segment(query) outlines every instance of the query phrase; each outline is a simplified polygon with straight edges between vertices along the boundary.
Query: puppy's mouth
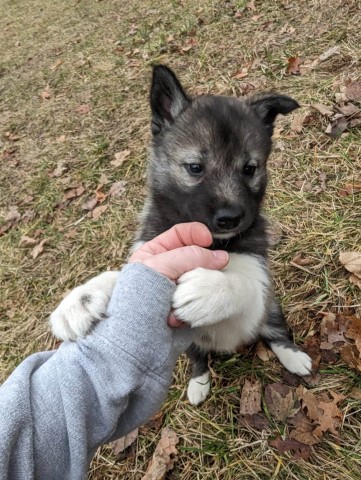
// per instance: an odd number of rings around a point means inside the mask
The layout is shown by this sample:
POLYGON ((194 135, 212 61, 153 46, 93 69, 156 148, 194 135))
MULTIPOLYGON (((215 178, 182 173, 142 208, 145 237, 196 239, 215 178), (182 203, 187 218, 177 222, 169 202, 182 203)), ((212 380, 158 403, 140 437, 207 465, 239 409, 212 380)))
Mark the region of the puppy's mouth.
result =
POLYGON ((234 237, 240 233, 239 230, 240 229, 235 229, 231 231, 223 231, 211 232, 214 239, 230 239, 230 238, 234 237))

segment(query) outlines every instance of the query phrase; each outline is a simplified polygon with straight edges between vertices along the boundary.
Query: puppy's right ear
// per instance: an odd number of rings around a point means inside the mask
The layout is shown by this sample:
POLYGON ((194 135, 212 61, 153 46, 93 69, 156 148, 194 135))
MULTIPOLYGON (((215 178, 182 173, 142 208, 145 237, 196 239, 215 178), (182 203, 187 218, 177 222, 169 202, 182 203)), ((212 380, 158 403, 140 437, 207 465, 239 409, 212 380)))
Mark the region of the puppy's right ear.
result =
POLYGON ((152 86, 151 84, 150 100, 152 115, 152 131, 153 135, 159 134, 164 128, 169 126, 175 121, 176 117, 190 105, 191 101, 189 97, 186 94, 182 86, 173 71, 164 65, 156 65, 153 69, 152 86))

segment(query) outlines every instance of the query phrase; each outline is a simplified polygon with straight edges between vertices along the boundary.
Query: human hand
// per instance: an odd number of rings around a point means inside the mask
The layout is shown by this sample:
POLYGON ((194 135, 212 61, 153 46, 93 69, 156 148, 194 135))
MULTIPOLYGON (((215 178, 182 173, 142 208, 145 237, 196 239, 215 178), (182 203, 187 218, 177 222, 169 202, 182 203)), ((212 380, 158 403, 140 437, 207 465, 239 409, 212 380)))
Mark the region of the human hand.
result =
MULTIPOLYGON (((228 253, 224 251, 212 251, 205 248, 211 245, 212 241, 212 235, 205 225, 198 222, 179 224, 150 241, 146 243, 132 254, 128 263, 142 263, 167 277, 171 280, 176 281, 182 274, 199 267, 219 270, 225 267, 228 262, 228 253)), ((168 321, 168 325, 174 327, 181 325, 183 323, 170 314, 168 321)))

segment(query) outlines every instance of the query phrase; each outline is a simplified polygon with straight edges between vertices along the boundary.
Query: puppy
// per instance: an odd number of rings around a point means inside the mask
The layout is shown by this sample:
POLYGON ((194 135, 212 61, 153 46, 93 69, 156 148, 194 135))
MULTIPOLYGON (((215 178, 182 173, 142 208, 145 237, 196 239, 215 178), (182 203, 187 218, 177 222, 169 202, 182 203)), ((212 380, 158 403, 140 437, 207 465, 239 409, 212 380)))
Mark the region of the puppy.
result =
MULTIPOLYGON (((212 231, 213 240, 212 249, 223 249, 229 252, 230 262, 223 271, 213 271, 199 268, 182 275, 179 279, 173 300, 174 315, 194 328, 194 342, 187 352, 193 362, 193 372, 187 391, 190 404, 197 405, 207 398, 210 387, 207 357, 209 352, 234 352, 237 347, 261 339, 269 346, 284 366, 291 372, 300 375, 310 375, 312 363, 310 357, 295 346, 290 339, 282 310, 274 295, 267 257, 266 223, 260 211, 267 184, 267 160, 271 152, 273 125, 278 114, 287 114, 300 106, 290 97, 273 93, 268 93, 242 99, 219 96, 202 96, 191 98, 185 91, 174 73, 164 65, 154 66, 150 96, 152 141, 148 175, 148 193, 134 247, 153 238, 178 223, 196 221, 204 223, 212 231)), ((50 317, 53 334, 64 340, 73 340, 88 333, 93 323, 104 316, 118 272, 105 272, 73 290, 61 303, 50 317)))

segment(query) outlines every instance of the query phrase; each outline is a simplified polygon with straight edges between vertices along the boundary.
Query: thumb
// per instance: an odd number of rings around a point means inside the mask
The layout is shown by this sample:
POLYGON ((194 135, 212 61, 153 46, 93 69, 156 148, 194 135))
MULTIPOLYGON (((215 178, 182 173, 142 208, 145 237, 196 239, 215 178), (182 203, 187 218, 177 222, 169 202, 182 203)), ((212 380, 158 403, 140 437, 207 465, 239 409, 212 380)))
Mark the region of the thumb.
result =
POLYGON ((193 245, 179 248, 150 257, 143 260, 142 263, 162 274, 172 280, 176 280, 184 273, 199 267, 210 269, 223 269, 228 263, 229 258, 227 252, 221 250, 213 251, 193 245))

